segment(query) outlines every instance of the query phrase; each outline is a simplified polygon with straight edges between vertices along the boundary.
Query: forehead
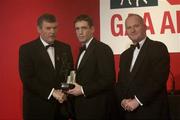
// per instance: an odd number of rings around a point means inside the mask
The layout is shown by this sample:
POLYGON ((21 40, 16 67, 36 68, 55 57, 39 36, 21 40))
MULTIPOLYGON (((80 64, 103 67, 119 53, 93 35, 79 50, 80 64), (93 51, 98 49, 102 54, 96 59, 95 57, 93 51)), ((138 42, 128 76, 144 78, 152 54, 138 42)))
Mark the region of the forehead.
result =
POLYGON ((143 19, 140 18, 140 17, 133 15, 135 16, 130 16, 126 19, 125 23, 126 25, 137 24, 143 24, 143 19))
POLYGON ((140 22, 142 20, 137 16, 129 16, 126 20, 126 22, 132 21, 136 22, 140 22))
POLYGON ((58 23, 56 22, 51 22, 43 21, 42 24, 42 26, 47 27, 53 27, 58 25, 58 23))
POLYGON ((89 26, 87 21, 81 20, 82 21, 77 21, 75 24, 75 26, 89 26))

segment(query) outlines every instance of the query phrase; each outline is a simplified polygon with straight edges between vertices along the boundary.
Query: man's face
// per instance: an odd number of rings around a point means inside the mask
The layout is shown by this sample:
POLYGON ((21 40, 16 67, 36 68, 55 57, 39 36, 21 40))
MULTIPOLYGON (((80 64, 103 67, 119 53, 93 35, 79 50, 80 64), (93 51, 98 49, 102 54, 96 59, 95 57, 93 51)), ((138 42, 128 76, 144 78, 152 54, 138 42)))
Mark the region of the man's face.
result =
POLYGON ((76 33, 78 39, 81 44, 85 44, 93 35, 94 31, 94 27, 92 26, 91 28, 88 24, 88 22, 84 21, 79 21, 75 23, 75 27, 76 33))
POLYGON ((50 22, 43 21, 41 29, 38 25, 38 31, 40 34, 40 35, 44 41, 50 44, 51 43, 53 43, 56 38, 57 28, 58 24, 57 26, 57 22, 50 23, 50 22))
POLYGON ((141 21, 139 17, 135 16, 129 16, 131 17, 127 18, 126 23, 126 29, 128 37, 132 40, 133 43, 139 42, 145 38, 146 36, 146 27, 143 22, 144 21, 141 21))

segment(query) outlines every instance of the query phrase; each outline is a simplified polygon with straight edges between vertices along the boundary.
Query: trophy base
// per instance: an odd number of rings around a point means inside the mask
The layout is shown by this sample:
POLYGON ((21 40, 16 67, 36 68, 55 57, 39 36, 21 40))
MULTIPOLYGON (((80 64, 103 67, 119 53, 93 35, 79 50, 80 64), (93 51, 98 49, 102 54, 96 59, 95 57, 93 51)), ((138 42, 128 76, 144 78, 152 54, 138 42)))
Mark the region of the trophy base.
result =
POLYGON ((76 86, 74 84, 68 83, 61 83, 61 89, 66 91, 74 88, 76 86))

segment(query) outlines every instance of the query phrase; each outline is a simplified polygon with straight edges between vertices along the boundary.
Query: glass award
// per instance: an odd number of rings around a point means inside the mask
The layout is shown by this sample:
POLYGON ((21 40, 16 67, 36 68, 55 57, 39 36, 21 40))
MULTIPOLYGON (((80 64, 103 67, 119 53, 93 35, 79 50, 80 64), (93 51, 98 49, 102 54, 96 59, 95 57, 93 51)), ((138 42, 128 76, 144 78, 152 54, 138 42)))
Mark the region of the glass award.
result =
POLYGON ((76 86, 74 84, 76 81, 75 82, 76 74, 74 70, 72 71, 70 71, 70 75, 68 76, 67 77, 67 81, 63 83, 61 83, 61 89, 66 91, 74 88, 76 86))

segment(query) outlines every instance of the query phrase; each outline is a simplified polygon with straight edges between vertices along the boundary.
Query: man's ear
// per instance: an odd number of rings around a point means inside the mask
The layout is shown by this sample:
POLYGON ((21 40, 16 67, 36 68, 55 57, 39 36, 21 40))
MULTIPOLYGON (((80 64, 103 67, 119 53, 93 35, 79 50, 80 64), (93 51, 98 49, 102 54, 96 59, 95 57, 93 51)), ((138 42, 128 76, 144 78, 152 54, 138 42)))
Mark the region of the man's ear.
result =
POLYGON ((92 33, 96 32, 95 31, 95 30, 94 26, 91 27, 92 33))
POLYGON ((41 33, 41 29, 38 25, 37 28, 38 33, 41 33))

